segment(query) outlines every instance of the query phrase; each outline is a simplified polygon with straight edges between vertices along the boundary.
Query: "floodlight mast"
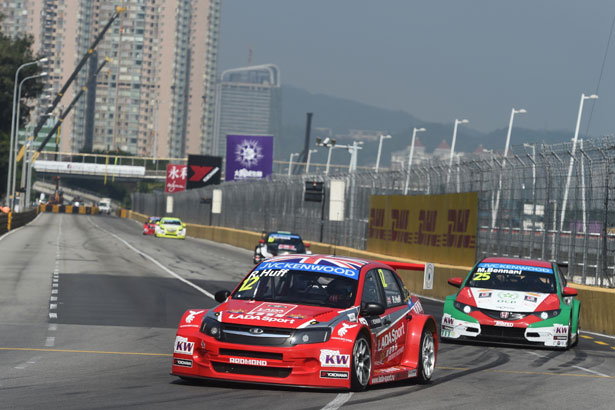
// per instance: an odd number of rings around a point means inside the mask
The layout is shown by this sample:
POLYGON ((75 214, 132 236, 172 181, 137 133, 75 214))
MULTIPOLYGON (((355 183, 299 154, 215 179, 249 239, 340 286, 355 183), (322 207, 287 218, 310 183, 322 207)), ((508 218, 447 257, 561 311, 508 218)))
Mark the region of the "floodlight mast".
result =
MULTIPOLYGON (((94 40, 92 44, 86 53, 78 63, 75 69, 66 82, 46 111, 41 117, 33 132, 33 140, 37 140, 36 139, 40 130, 46 122, 47 116, 51 114, 67 90, 74 80, 81 69, 85 64, 113 22, 119 17, 121 13, 125 12, 126 8, 116 5, 115 12, 101 31, 94 40)), ((36 151, 41 152, 51 137, 49 134, 42 142, 36 151)))

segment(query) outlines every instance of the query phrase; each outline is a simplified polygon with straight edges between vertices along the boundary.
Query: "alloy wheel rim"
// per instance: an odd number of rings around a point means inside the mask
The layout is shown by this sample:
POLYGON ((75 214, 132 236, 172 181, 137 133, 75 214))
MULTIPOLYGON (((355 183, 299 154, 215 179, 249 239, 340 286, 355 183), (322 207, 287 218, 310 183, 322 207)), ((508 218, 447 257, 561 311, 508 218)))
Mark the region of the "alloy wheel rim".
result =
POLYGON ((361 339, 355 344, 353 358, 354 356, 354 362, 357 379, 361 386, 365 386, 368 384, 371 372, 371 359, 368 345, 366 339, 361 339))
POLYGON ((425 377, 430 378, 433 373, 435 365, 435 349, 432 334, 429 332, 425 334, 423 342, 422 356, 422 360, 423 370, 425 377))

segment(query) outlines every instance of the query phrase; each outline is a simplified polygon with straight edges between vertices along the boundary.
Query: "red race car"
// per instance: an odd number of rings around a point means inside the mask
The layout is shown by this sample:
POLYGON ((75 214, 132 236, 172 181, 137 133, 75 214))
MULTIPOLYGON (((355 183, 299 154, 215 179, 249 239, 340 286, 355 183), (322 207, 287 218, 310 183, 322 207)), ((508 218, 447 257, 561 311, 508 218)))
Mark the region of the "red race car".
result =
POLYGON ((419 300, 408 292, 394 269, 422 269, 422 265, 373 261, 333 256, 296 254, 270 258, 256 266, 233 291, 218 291, 214 297, 221 304, 211 309, 191 309, 185 312, 180 321, 174 344, 172 374, 185 379, 198 378, 245 382, 341 389, 364 390, 370 385, 405 379, 416 379, 423 384, 430 380, 435 368, 438 340, 435 319, 424 313, 419 300))
POLYGON ((153 235, 155 234, 155 230, 156 224, 162 219, 159 217, 153 217, 153 216, 148 218, 148 220, 144 223, 143 230, 143 235, 153 235))

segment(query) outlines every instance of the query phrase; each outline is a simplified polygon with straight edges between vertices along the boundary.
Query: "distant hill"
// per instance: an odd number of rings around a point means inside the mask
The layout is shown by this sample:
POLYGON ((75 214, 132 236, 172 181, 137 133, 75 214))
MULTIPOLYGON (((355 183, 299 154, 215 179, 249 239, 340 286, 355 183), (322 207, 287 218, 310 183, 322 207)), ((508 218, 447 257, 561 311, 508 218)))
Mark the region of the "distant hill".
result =
MULTIPOLYGON (((313 149, 315 137, 327 137, 330 129, 339 144, 351 144, 353 139, 350 135, 352 130, 364 130, 373 135, 375 139, 360 138, 366 141, 359 155, 359 165, 375 164, 377 154, 378 142, 375 136, 380 133, 391 134, 393 138, 384 142, 381 160, 382 166, 388 166, 390 162, 391 152, 401 150, 409 145, 413 128, 425 127, 427 131, 417 135, 430 153, 444 140, 450 145, 453 131, 453 120, 449 123, 438 123, 423 121, 406 112, 379 108, 354 101, 322 94, 314 94, 302 89, 291 86, 282 86, 282 134, 276 142, 276 160, 288 161, 291 152, 300 152, 303 147, 307 112, 313 112, 311 139, 313 149)), ((469 126, 459 126, 455 151, 472 152, 480 145, 487 149, 504 150, 507 129, 503 128, 487 133, 477 131, 469 126)), ((511 138, 511 147, 519 146, 523 143, 541 143, 550 144, 567 141, 572 138, 572 131, 554 131, 514 128, 511 138)), ((334 150, 333 163, 346 163, 350 156, 342 150, 334 150)), ((321 148, 312 158, 314 162, 326 163, 326 150, 321 148)))

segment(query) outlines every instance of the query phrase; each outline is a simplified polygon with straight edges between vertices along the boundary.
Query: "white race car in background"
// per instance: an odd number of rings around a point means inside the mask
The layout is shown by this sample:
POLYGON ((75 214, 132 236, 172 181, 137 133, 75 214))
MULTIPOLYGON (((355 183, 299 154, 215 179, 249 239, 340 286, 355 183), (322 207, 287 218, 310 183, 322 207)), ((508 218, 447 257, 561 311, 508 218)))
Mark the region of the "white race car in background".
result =
POLYGON ((289 254, 312 254, 308 249, 311 244, 303 242, 301 236, 290 232, 278 231, 266 234, 260 239, 259 243, 256 247, 254 253, 253 262, 256 264, 270 257, 289 254))

